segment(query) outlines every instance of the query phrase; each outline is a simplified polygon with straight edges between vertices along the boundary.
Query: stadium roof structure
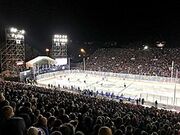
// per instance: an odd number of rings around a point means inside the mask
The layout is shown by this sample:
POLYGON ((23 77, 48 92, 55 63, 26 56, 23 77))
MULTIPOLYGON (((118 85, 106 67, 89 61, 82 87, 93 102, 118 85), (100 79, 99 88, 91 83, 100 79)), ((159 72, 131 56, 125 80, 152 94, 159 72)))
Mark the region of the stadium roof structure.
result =
POLYGON ((56 64, 56 61, 53 59, 47 56, 39 56, 27 62, 26 63, 26 68, 35 67, 37 64, 39 66, 45 64, 56 64))

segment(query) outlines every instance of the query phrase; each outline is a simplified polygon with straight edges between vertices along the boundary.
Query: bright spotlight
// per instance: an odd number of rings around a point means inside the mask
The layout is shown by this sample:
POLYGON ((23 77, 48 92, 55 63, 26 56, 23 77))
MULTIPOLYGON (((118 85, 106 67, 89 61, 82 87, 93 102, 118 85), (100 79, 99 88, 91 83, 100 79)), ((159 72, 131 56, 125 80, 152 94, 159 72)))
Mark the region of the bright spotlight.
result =
POLYGON ((47 48, 44 50, 47 52, 49 52, 49 49, 47 48))
POLYGON ((148 46, 144 46, 144 50, 147 50, 149 47, 148 46))
POLYGON ((10 35, 13 36, 11 37, 15 38, 15 34, 14 33, 10 35))
POLYGON ((160 48, 164 47, 164 43, 159 42, 161 43, 157 44, 157 47, 161 47, 160 48))
POLYGON ((25 38, 24 37, 22 34, 18 34, 17 33, 16 38, 21 39, 25 38))
POLYGON ((54 38, 59 38, 59 35, 54 35, 54 38))
POLYGON ((67 39, 60 39, 60 42, 67 42, 67 39))
POLYGON ((21 30, 21 34, 25 34, 25 30, 21 30))
POLYGON ((61 35, 56 34, 56 36, 55 34, 53 40, 54 42, 67 43, 68 42, 67 35, 61 35))
POLYGON ((82 48, 79 50, 83 53, 85 53, 85 50, 82 48))
POLYGON ((11 29, 10 27, 10 32, 15 33, 17 32, 17 29, 13 27, 11 29))

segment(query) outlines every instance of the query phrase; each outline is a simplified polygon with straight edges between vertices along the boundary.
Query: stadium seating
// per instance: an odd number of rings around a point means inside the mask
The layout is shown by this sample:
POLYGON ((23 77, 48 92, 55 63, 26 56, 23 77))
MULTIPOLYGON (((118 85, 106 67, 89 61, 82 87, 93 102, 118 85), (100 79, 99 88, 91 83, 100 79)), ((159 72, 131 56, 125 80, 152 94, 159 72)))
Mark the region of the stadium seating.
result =
POLYGON ((66 91, 60 91, 55 89, 45 88, 34 86, 16 82, 7 82, 1 80, 0 83, 1 92, 0 97, 0 134, 3 135, 38 135, 42 134, 49 135, 84 135, 131 135, 178 135, 180 131, 180 115, 179 113, 165 110, 161 110, 154 107, 149 108, 143 106, 109 100, 103 98, 93 97, 87 94, 89 92, 86 92, 86 95, 82 94, 71 93, 66 91))
MULTIPOLYGON (((86 59, 86 70, 99 71, 107 72, 124 73, 137 74, 144 75, 159 76, 170 77, 171 73, 172 61, 174 61, 174 67, 173 65, 174 72, 173 76, 175 77, 175 70, 180 68, 180 48, 162 48, 164 49, 156 48, 150 48, 146 50, 140 49, 131 49, 111 48, 104 48, 96 51, 96 52, 86 59)), ((83 69, 83 63, 78 66, 82 69, 83 69)))

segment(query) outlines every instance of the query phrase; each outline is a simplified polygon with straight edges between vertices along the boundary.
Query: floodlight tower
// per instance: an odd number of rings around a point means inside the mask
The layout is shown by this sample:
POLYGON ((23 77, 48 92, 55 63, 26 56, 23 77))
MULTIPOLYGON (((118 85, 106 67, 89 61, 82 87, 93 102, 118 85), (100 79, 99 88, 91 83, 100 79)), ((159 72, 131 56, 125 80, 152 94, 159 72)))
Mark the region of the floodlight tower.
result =
POLYGON ((67 58, 67 41, 68 43, 67 35, 62 35, 56 34, 53 36, 52 47, 52 57, 56 59, 57 58, 67 58))
POLYGON ((4 48, 1 53, 1 65, 2 71, 7 71, 9 70, 12 76, 18 76, 20 71, 23 70, 24 66, 25 56, 25 52, 24 37, 25 31, 23 30, 19 30, 16 28, 12 27, 5 30, 6 38, 6 43, 4 48))

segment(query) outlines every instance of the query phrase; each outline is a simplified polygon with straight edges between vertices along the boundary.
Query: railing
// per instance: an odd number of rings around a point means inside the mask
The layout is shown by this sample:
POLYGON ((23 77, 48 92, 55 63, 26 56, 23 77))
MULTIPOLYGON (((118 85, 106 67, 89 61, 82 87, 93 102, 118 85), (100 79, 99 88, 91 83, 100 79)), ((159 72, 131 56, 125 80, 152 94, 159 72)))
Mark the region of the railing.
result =
POLYGON ((144 98, 146 102, 147 101, 155 102, 157 100, 159 103, 166 104, 166 105, 171 104, 172 105, 174 101, 173 97, 164 96, 160 95, 151 94, 145 93, 141 93, 140 96, 140 98, 144 98))

